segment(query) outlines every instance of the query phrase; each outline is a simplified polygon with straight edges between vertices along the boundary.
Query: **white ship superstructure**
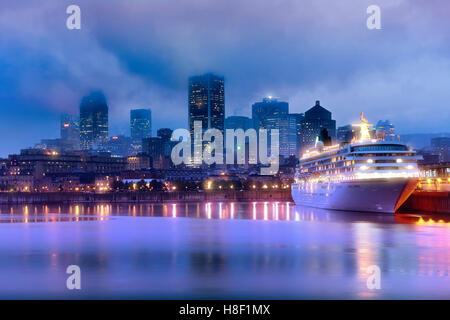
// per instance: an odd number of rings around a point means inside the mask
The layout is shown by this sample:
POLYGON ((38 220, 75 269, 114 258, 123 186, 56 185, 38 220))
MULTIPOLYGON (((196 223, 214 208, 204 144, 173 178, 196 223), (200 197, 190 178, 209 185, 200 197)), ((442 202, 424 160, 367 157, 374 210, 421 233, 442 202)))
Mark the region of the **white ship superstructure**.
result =
POLYGON ((400 143, 372 140, 369 136, 368 125, 362 115, 361 136, 358 141, 344 145, 320 146, 305 153, 296 169, 295 181, 292 185, 292 197, 297 204, 329 209, 354 211, 394 213, 415 189, 419 178, 419 170, 416 162, 421 158, 415 151, 400 143))

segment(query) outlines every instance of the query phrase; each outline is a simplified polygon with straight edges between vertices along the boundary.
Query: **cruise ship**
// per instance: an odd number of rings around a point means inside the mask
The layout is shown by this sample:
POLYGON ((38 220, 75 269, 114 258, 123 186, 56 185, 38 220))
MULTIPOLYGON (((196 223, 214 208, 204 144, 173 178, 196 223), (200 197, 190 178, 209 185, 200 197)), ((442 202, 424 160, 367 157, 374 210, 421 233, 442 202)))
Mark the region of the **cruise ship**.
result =
POLYGON ((326 209, 365 212, 395 213, 404 202, 415 189, 419 179, 419 171, 417 163, 421 158, 416 152, 407 146, 399 143, 371 139, 368 122, 361 113, 360 135, 356 141, 337 145, 325 146, 320 142, 316 143, 316 147, 305 152, 301 158, 295 174, 295 181, 292 185, 292 197, 296 204, 326 209))

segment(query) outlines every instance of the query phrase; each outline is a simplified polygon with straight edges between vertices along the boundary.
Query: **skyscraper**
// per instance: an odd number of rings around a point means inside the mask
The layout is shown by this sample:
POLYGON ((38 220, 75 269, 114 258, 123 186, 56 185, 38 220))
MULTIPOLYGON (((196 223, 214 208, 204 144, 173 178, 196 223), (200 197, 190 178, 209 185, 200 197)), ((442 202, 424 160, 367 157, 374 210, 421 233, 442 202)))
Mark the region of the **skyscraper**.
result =
MULTIPOLYGON (((241 128, 244 132, 249 129, 253 129, 253 121, 251 118, 243 116, 230 116, 225 119, 225 129, 237 130, 241 128)), ((248 138, 241 142, 237 139, 233 139, 236 141, 229 141, 232 143, 234 150, 234 160, 237 164, 237 157, 238 151, 243 150, 245 152, 244 156, 247 162, 244 166, 248 163, 256 163, 257 159, 257 155, 251 154, 249 150, 249 140, 248 138), (254 158, 250 159, 250 156, 254 156, 254 158)), ((226 149, 225 153, 233 152, 233 150, 226 149)))
POLYGON ((439 155, 439 161, 443 163, 445 162, 449 162, 450 160, 450 137, 437 137, 439 138, 435 138, 431 139, 431 146, 434 152, 439 155))
POLYGON ((79 150, 80 146, 80 135, 79 122, 78 117, 72 115, 64 114, 62 116, 61 114, 60 130, 61 148, 64 150, 79 150))
POLYGON ((162 128, 157 130, 157 135, 160 139, 161 137, 164 158, 165 157, 170 157, 171 155, 172 148, 178 143, 174 141, 171 141, 171 137, 173 132, 173 130, 169 128, 162 128))
POLYGON ((80 138, 81 148, 84 150, 88 150, 95 146, 100 147, 104 146, 108 140, 108 106, 104 94, 100 91, 96 91, 82 98, 80 106, 80 138))
POLYGON ((300 156, 302 143, 301 134, 301 124, 305 117, 304 113, 291 113, 290 116, 295 118, 296 132, 296 157, 299 158, 300 156))
POLYGON ((350 124, 344 126, 338 127, 337 132, 337 140, 340 142, 347 142, 349 143, 358 138, 359 130, 356 129, 358 128, 350 124))
POLYGON ((332 119, 332 113, 324 108, 320 105, 320 101, 316 101, 316 105, 305 112, 305 119, 301 123, 302 150, 310 147, 315 145, 316 138, 320 136, 322 129, 326 129, 328 133, 332 140, 334 140, 336 136, 336 121, 332 119))
POLYGON ((253 123, 252 119, 249 118, 244 116, 230 116, 225 119, 225 129, 231 129, 235 130, 238 129, 242 129, 245 131, 251 128, 253 128, 253 123))
POLYGON ((200 121, 202 126, 202 131, 212 128, 219 129, 223 134, 225 123, 225 107, 224 84, 224 78, 210 73, 204 75, 189 77, 188 125, 192 140, 192 146, 194 146, 194 159, 202 159, 202 154, 197 151, 199 150, 203 150, 205 144, 200 144, 198 139, 194 136, 194 124, 196 121, 200 121), (195 149, 195 142, 199 143, 195 149))
POLYGON ((137 152, 142 151, 142 139, 152 137, 151 109, 135 109, 130 111, 130 125, 132 144, 133 149, 137 152))
POLYGON ((279 154, 287 158, 294 155, 298 157, 297 152, 297 117, 291 114, 286 114, 279 117, 279 154))
POLYGON ((268 129, 277 129, 279 126, 279 120, 280 116, 289 114, 289 104, 286 102, 279 101, 276 99, 270 97, 268 98, 264 98, 262 102, 257 102, 252 105, 252 117, 254 122, 254 126, 257 131, 261 128, 268 129))
POLYGON ((298 114, 289 114, 289 106, 288 102, 279 101, 276 99, 270 97, 268 98, 264 98, 262 102, 254 103, 252 107, 252 114, 255 130, 264 129, 268 130, 268 138, 269 150, 270 148, 271 141, 270 134, 270 130, 275 129, 279 129, 279 155, 286 157, 297 154, 297 122, 298 114))
POLYGON ((393 124, 388 120, 383 121, 381 120, 377 122, 376 128, 376 132, 377 138, 379 138, 384 141, 397 141, 399 140, 396 134, 395 133, 395 128, 393 124))
POLYGON ((224 131, 225 112, 224 79, 224 78, 210 73, 204 75, 189 77, 189 130, 193 136, 194 121, 202 121, 202 129, 215 128, 224 131))
POLYGON ((131 149, 131 139, 130 137, 122 136, 112 136, 109 140, 105 146, 107 151, 111 153, 111 156, 116 157, 126 157, 133 153, 131 149))
POLYGON ((143 145, 143 152, 147 155, 151 157, 151 163, 152 168, 159 169, 163 167, 164 158, 163 141, 161 137, 152 137, 148 138, 144 138, 142 143, 143 145))

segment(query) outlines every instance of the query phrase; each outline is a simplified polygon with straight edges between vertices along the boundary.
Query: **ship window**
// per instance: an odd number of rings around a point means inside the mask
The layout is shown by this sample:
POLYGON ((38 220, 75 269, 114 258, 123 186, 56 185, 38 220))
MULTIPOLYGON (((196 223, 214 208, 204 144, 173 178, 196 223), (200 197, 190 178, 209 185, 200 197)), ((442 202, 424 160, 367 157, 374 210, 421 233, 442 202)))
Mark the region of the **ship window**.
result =
POLYGON ((401 151, 407 151, 407 147, 402 145, 372 145, 370 146, 365 146, 355 147, 354 146, 353 151, 388 151, 392 150, 401 151))

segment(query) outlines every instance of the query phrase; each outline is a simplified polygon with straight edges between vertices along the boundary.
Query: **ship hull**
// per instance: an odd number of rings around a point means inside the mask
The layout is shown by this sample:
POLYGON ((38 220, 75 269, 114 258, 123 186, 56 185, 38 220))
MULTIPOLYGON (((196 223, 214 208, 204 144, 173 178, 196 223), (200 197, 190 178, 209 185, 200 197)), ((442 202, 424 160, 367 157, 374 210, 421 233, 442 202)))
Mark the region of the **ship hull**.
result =
POLYGON ((418 180, 414 178, 405 178, 403 179, 384 179, 362 180, 348 182, 334 183, 323 183, 305 184, 303 185, 294 183, 291 188, 293 199, 297 205, 302 205, 326 209, 350 211, 389 213, 395 213, 401 205, 409 196, 414 190, 417 185, 418 180))

